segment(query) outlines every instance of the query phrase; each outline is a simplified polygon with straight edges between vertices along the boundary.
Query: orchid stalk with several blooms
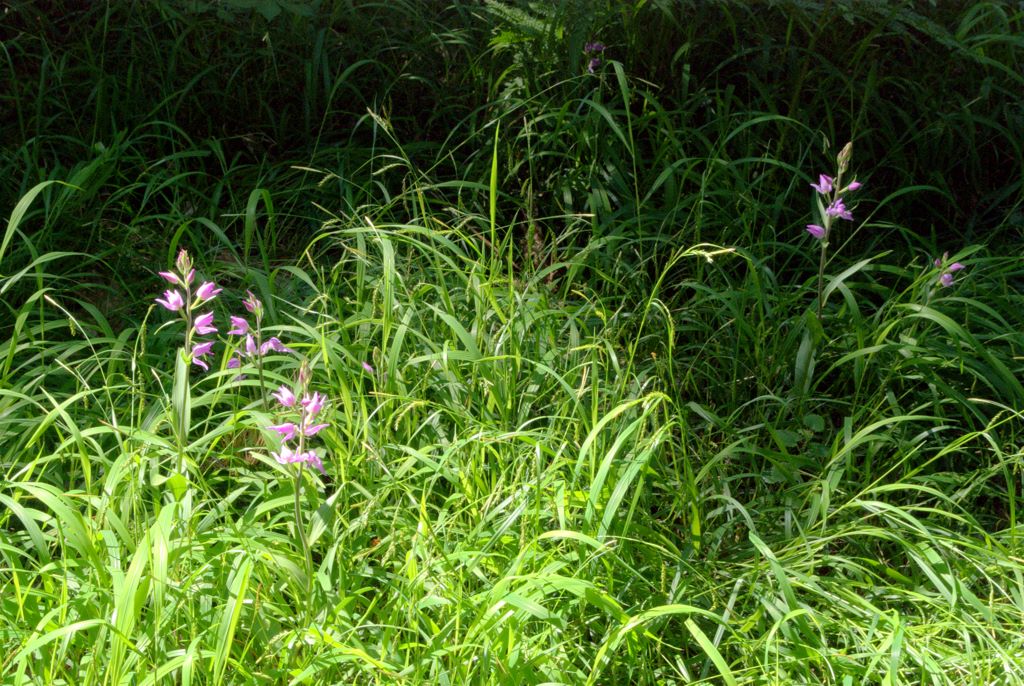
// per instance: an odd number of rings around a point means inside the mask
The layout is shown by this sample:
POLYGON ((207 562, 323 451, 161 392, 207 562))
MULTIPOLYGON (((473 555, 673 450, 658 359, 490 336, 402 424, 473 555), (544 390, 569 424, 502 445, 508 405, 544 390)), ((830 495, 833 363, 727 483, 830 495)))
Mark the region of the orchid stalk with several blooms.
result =
POLYGON ((847 172, 852 152, 852 142, 848 142, 837 156, 837 173, 835 177, 820 173, 817 183, 809 184, 817 192, 816 201, 820 222, 806 225, 806 231, 819 241, 820 251, 818 282, 818 318, 822 317, 824 302, 824 271, 827 260, 828 240, 833 227, 833 222, 837 219, 852 221, 854 216, 846 205, 843 197, 845 193, 857 191, 864 184, 855 180, 843 186, 843 176, 847 172))
POLYGON ((164 291, 163 297, 154 299, 156 303, 165 309, 176 314, 184 323, 184 341, 176 363, 173 392, 174 424, 178 447, 177 474, 183 474, 186 468, 185 451, 190 426, 191 398, 188 380, 188 371, 190 363, 208 372, 210 364, 205 360, 213 355, 214 340, 195 341, 195 336, 204 336, 217 333, 212 310, 200 313, 196 312, 218 296, 222 291, 213 281, 206 281, 193 291, 196 271, 191 258, 185 249, 180 249, 172 271, 158 271, 159 276, 173 287, 164 291))

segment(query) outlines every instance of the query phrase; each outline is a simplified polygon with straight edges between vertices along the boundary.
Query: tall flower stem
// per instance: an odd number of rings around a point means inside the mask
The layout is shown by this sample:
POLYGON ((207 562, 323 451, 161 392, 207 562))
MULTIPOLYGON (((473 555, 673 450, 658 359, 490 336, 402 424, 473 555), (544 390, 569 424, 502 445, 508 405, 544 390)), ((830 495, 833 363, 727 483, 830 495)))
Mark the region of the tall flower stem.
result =
POLYGON ((822 239, 821 244, 817 290, 818 294, 818 302, 817 315, 820 322, 823 316, 824 294, 824 272, 827 260, 827 252, 828 242, 822 239))
POLYGON ((256 358, 259 386, 263 409, 265 412, 269 412, 269 408, 267 398, 267 394, 265 386, 263 356, 261 352, 262 346, 262 335, 261 318, 257 315, 256 322, 256 348, 258 352, 256 358))
POLYGON ((305 607, 303 627, 308 626, 310 618, 310 608, 312 603, 313 571, 313 565, 312 556, 301 513, 301 495, 303 476, 303 466, 301 463, 296 471, 295 482, 294 517, 296 531, 304 556, 306 585, 305 592, 305 607))

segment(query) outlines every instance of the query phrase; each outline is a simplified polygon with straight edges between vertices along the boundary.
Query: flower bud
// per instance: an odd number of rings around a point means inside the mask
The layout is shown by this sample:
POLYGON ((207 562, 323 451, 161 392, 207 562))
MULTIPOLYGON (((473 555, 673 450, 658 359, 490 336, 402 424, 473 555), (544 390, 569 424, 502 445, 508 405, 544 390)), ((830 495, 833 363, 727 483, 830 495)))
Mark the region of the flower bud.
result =
POLYGON ((192 269, 193 263, 186 249, 181 249, 178 254, 175 265, 179 274, 184 275, 188 275, 192 269))
POLYGON ((840 174, 846 171, 849 165, 850 160, 852 156, 852 142, 848 142, 839 153, 837 156, 837 160, 840 174))

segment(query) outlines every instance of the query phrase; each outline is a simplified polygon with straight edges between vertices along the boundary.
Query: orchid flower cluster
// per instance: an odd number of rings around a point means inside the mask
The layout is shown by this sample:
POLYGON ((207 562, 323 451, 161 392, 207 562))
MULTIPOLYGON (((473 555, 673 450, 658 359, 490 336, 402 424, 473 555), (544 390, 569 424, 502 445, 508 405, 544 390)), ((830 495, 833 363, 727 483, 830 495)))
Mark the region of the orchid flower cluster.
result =
POLYGON ((229 335, 245 336, 244 346, 228 359, 227 368, 232 369, 240 368, 242 363, 241 357, 245 357, 258 360, 269 352, 294 353, 295 351, 287 347, 276 337, 272 337, 266 341, 262 341, 262 327, 263 307, 262 303, 251 291, 247 290, 247 298, 242 302, 245 308, 255 319, 256 324, 254 328, 250 327, 248 320, 243 317, 233 315, 229 317, 233 329, 227 331, 229 335))
POLYGON ((827 206, 819 199, 819 211, 821 224, 808 224, 805 229, 814 237, 825 243, 828 238, 833 221, 837 218, 852 221, 854 216, 846 206, 842 196, 846 193, 858 190, 863 184, 855 180, 844 187, 842 183, 844 174, 847 170, 852 151, 852 144, 848 143, 837 156, 838 172, 836 177, 820 174, 818 182, 809 185, 829 202, 827 206))
POLYGON ((949 254, 947 251, 942 257, 935 259, 933 265, 937 268, 942 270, 938 280, 939 284, 944 287, 952 286, 955 280, 953 274, 965 268, 963 264, 956 262, 947 265, 949 254))
POLYGON ((190 358, 193 364, 206 370, 210 367, 203 358, 211 356, 214 340, 193 343, 193 337, 215 333, 219 330, 213 325, 214 315, 212 311, 196 314, 196 310, 214 299, 223 290, 211 281, 204 281, 193 293, 192 288, 195 276, 195 270, 191 259, 186 250, 181 249, 175 262, 175 271, 162 271, 158 273, 165 281, 178 288, 165 290, 162 298, 157 298, 156 302, 169 311, 178 313, 186 325, 186 335, 185 348, 190 350, 190 358))
MULTIPOLYGON (((213 299, 224 290, 211 281, 204 281, 193 293, 192 289, 196 271, 187 250, 181 249, 175 263, 175 271, 162 271, 158 273, 164 280, 177 288, 166 290, 161 298, 154 301, 169 311, 178 313, 186 324, 186 349, 190 349, 191 363, 209 372, 209 365, 204 358, 212 357, 214 341, 210 340, 193 343, 193 337, 217 333, 213 311, 196 314, 196 310, 213 299)), ((245 336, 244 346, 229 358, 226 366, 231 370, 241 367, 241 356, 259 360, 269 352, 295 353, 274 336, 263 342, 261 334, 262 328, 263 305, 251 291, 247 291, 247 297, 243 304, 247 311, 255 317, 256 326, 251 328, 247 319, 241 316, 230 315, 231 328, 228 335, 245 336)))
POLYGON ((821 224, 807 224, 806 229, 820 244, 820 257, 819 264, 817 309, 819 320, 823 314, 825 297, 824 288, 824 272, 827 261, 828 240, 833 222, 836 218, 848 221, 853 221, 852 212, 846 207, 843 197, 844 193, 856 191, 864 185, 855 180, 843 186, 843 177, 848 168, 852 153, 852 143, 847 143, 837 156, 838 173, 835 177, 824 174, 819 175, 818 183, 810 184, 820 197, 816 198, 821 224))
POLYGON ((282 443, 279 451, 270 453, 279 464, 309 464, 315 467, 323 474, 325 473, 322 460, 315 450, 307 449, 306 439, 314 436, 330 425, 326 423, 317 423, 316 419, 326 404, 326 397, 318 392, 308 393, 306 389, 310 374, 307 366, 304 362, 298 373, 301 401, 290 386, 283 385, 272 394, 285 412, 282 419, 289 420, 266 427, 280 435, 282 443), (297 439, 297 445, 293 449, 288 443, 297 439))

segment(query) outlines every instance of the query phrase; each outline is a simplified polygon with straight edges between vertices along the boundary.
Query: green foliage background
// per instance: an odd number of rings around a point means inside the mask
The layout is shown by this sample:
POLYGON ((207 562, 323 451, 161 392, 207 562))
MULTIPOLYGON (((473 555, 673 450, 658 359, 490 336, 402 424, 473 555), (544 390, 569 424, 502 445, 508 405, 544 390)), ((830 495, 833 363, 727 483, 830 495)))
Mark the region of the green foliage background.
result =
POLYGON ((0 4, 0 215, 0 633, 0 683, 735 684, 1024 684, 1024 553, 1021 548, 1022 266, 1024 12, 1018 3, 823 2, 162 0, 150 2, 10 1, 0 4), (164 286, 156 276, 183 246, 195 254, 201 275, 226 287, 216 317, 237 314, 246 288, 267 304, 268 330, 300 353, 267 358, 267 376, 237 380, 221 354, 211 374, 174 377, 181 332, 152 302, 164 286), (330 401, 324 476, 291 473, 273 460, 267 392, 293 378, 304 358, 330 401), (854 222, 840 224, 826 266, 826 309, 817 317, 817 247, 802 227, 813 219, 813 182, 853 140, 854 222), (943 289, 933 261, 945 252, 966 267, 943 289), (184 387, 192 409, 188 437, 177 435, 184 387), (592 74, 584 46, 595 40, 607 46, 592 74))

